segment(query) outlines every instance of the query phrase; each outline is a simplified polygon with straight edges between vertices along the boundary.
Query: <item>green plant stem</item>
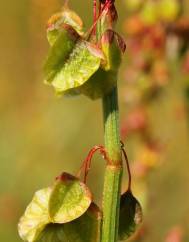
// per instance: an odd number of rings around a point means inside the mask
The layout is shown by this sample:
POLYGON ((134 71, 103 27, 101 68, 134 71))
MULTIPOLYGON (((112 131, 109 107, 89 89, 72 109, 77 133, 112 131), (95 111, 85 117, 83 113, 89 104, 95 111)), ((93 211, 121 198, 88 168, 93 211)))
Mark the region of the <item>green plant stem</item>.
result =
POLYGON ((103 195, 103 218, 102 233, 102 237, 101 242, 117 242, 118 235, 119 217, 120 193, 121 182, 122 174, 122 163, 121 154, 119 124, 119 113, 118 102, 117 87, 115 87, 111 93, 107 95, 103 98, 104 123, 105 141, 105 147, 108 154, 109 162, 106 168, 105 175, 103 195))

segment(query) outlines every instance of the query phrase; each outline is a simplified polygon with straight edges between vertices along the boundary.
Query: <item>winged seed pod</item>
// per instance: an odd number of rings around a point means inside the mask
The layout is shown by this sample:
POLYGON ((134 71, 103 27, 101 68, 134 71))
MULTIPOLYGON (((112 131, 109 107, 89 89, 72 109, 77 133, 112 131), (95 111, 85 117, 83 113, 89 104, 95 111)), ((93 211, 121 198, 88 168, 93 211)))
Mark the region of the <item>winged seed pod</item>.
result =
POLYGON ((39 235, 44 229, 46 225, 50 223, 49 217, 48 214, 48 203, 52 188, 45 188, 41 190, 40 190, 35 193, 33 198, 31 202, 26 209, 25 213, 24 214, 21 218, 18 225, 18 231, 21 238, 25 241, 30 242, 34 242, 39 235))
POLYGON ((104 65, 101 66, 107 71, 111 70, 118 71, 119 68, 121 63, 122 57, 122 53, 124 53, 126 48, 126 46, 123 40, 117 33, 110 29, 107 29, 102 36, 101 41, 101 47, 103 52, 106 57, 104 65))
POLYGON ((74 28, 74 29, 79 35, 83 35, 83 23, 80 17, 66 5, 65 5, 62 10, 62 11, 52 15, 47 24, 47 38, 51 46, 54 44, 59 34, 64 27, 63 28, 64 24, 65 24, 69 25, 74 28))
POLYGON ((142 213, 142 209, 140 204, 137 199, 133 196, 132 192, 128 190, 128 191, 124 193, 121 197, 120 205, 120 209, 119 228, 119 240, 123 241, 128 239, 136 230, 138 227, 142 222, 142 217, 143 217, 142 213))
POLYGON ((101 234, 101 230, 102 214, 99 208, 93 203, 92 203, 88 210, 82 216, 75 220, 70 223, 67 223, 63 226, 65 226, 65 233, 67 237, 68 238, 66 242, 68 241, 73 242, 99 242, 100 240, 101 234))
POLYGON ((69 223, 63 224, 49 224, 38 237, 35 242, 84 242, 82 241, 89 242, 99 242, 100 237, 101 223, 102 216, 100 211, 98 207, 93 203, 92 203, 86 213, 77 219, 69 223))
POLYGON ((45 78, 47 83, 51 84, 55 89, 58 94, 68 94, 70 89, 72 94, 74 88, 75 93, 80 93, 80 89, 77 89, 89 80, 90 77, 99 69, 101 61, 104 57, 103 52, 95 45, 81 38, 74 29, 70 26, 64 24, 64 28, 58 36, 54 44, 51 48, 48 55, 47 60, 44 67, 45 78))
POLYGON ((110 92, 116 84, 117 76, 117 71, 111 71, 113 70, 107 71, 106 71, 100 67, 91 77, 90 79, 79 88, 80 92, 81 93, 90 98, 94 100, 102 97, 106 94, 110 92))
MULTIPOLYGON (((125 48, 125 44, 121 37, 112 30, 106 30, 98 46, 91 42, 85 40, 82 31, 82 21, 76 13, 68 8, 64 7, 63 11, 52 16, 48 22, 47 35, 48 40, 51 46, 44 68, 46 82, 54 87, 57 94, 62 95, 75 96, 73 95, 83 94, 92 99, 96 99, 101 97, 110 92, 115 87, 117 80, 117 75, 121 60, 121 52, 124 52, 125 48)), ((111 22, 110 10, 105 9, 102 15, 102 19, 106 22, 111 22)), ((106 25, 110 26, 111 24, 106 25)))
POLYGON ((71 221, 81 216, 88 209, 90 205, 92 200, 92 196, 91 193, 85 184, 80 181, 75 177, 67 173, 63 173, 60 177, 58 177, 52 189, 52 191, 49 200, 48 209, 49 215, 51 222, 56 223, 66 223, 71 221))
POLYGON ((80 92, 89 97, 92 99, 96 99, 101 97, 107 94, 116 86, 117 82, 117 77, 119 69, 121 63, 122 55, 125 52, 126 46, 124 41, 117 33, 110 29, 109 29, 104 32, 104 33, 101 38, 100 43, 101 50, 102 50, 105 57, 105 58, 101 60, 101 64, 100 68, 96 71, 86 83, 80 87, 80 92))
MULTIPOLYGON (((43 241, 43 238, 47 237, 49 242, 63 241, 64 236, 58 241, 59 234, 65 234, 69 227, 68 223, 77 220, 78 224, 76 227, 73 226, 73 229, 78 226, 83 226, 79 223, 84 223, 85 219, 81 217, 86 213, 90 214, 91 208, 89 209, 91 205, 92 198, 91 194, 89 190, 84 183, 80 182, 78 179, 67 173, 63 173, 56 181, 53 187, 43 189, 35 193, 33 198, 19 222, 18 229, 20 237, 25 241, 30 242, 43 241), (66 224, 65 229, 57 225, 59 224, 66 224), (77 219, 80 218, 81 220, 77 219)), ((97 221, 90 220, 97 226, 100 226, 100 216, 97 216, 97 221)), ((90 230, 95 229, 98 231, 98 227, 94 227, 90 230)), ((78 231, 79 236, 80 236, 79 229, 78 231)), ((89 215, 85 215, 85 217, 89 216, 89 215)), ((69 240, 65 240, 66 242, 69 240)))

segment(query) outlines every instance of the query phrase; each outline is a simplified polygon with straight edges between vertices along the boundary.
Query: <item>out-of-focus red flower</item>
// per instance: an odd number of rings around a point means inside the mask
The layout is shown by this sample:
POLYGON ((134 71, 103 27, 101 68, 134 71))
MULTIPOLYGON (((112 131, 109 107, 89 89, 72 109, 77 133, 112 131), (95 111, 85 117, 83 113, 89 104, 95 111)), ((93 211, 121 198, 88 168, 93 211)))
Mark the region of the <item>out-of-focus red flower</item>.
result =
POLYGON ((133 15, 125 21, 124 26, 124 30, 126 34, 133 36, 140 35, 144 33, 145 29, 146 28, 144 23, 138 15, 133 15))
POLYGON ((153 52, 153 54, 157 55, 164 53, 165 49, 166 38, 165 31, 162 24, 156 24, 158 25, 153 25, 149 27, 146 31, 143 38, 142 37, 143 45, 143 52, 144 50, 153 52))
POLYGON ((183 236, 184 232, 183 234, 183 230, 180 226, 176 226, 174 227, 169 231, 167 236, 165 240, 165 242, 182 242, 183 236))
POLYGON ((121 133, 123 138, 123 140, 126 136, 127 135, 134 132, 138 132, 143 130, 146 129, 147 125, 147 115, 144 109, 142 108, 137 108, 129 114, 127 118, 122 123, 121 133))

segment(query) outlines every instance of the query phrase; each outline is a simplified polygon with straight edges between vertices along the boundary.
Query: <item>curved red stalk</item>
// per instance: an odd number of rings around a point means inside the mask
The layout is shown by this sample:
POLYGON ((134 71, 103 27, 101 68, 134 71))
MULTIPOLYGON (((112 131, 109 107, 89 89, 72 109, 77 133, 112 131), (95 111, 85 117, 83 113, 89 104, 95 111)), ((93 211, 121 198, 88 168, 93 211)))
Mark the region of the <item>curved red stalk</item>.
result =
POLYGON ((102 146, 94 146, 89 152, 81 167, 78 174, 79 177, 83 169, 84 171, 84 183, 86 183, 88 174, 91 167, 92 159, 95 152, 100 151, 100 152, 103 156, 104 159, 108 161, 107 154, 104 147, 102 146))
POLYGON ((132 177, 130 167, 129 162, 126 151, 125 151, 123 142, 121 142, 121 149, 123 153, 126 163, 128 175, 128 181, 129 179, 128 184, 128 191, 131 191, 132 179, 132 177))

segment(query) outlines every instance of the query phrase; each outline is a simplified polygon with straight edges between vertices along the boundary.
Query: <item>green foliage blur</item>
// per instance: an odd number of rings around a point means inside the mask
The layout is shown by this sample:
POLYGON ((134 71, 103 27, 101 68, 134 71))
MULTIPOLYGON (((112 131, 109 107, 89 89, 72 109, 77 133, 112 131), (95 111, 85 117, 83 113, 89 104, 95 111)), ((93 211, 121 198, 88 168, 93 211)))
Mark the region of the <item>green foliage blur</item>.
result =
MULTIPOLYGON (((46 37, 46 25, 48 18, 62 7, 64 0, 30 0, 6 1, 0 0, 0 28, 1 32, 0 45, 0 176, 0 240, 6 242, 16 242, 20 241, 17 230, 17 223, 36 190, 47 186, 52 183, 55 177, 64 171, 76 174, 82 162, 90 149, 97 144, 103 144, 103 133, 101 101, 92 101, 85 97, 67 98, 57 98, 52 89, 43 83, 43 77, 42 68, 48 48, 46 37)), ((129 18, 139 15, 153 26, 159 21, 157 17, 154 21, 154 8, 148 6, 142 7, 142 0, 121 0, 116 2, 119 14, 118 31, 122 33, 128 43, 119 78, 120 102, 121 115, 120 119, 122 135, 132 165, 134 189, 136 195, 143 205, 145 217, 144 224, 139 232, 133 240, 137 242, 189 242, 189 116, 188 110, 189 104, 187 97, 189 81, 189 56, 185 46, 184 54, 175 57, 170 41, 167 48, 169 53, 174 55, 169 58, 163 54, 154 54, 159 47, 153 49, 147 45, 148 53, 141 57, 141 52, 131 52, 134 41, 133 34, 137 22, 128 22, 129 18), (151 149, 146 139, 146 128, 148 137, 158 149, 151 149), (152 62, 157 64, 150 73, 148 67, 152 62), (137 73, 137 81, 129 81, 132 75, 137 73), (141 121, 142 136, 136 127, 141 121), (142 69, 140 59, 145 60, 142 69), (151 80, 157 80, 156 84, 151 80), (145 125, 145 136, 143 131, 145 125), (149 98, 151 95, 156 98, 149 98), (148 64, 144 69, 144 64, 148 64)), ((103 171, 104 165, 101 158, 97 155, 90 174, 89 186, 95 195, 95 200, 100 204, 103 181, 103 171)), ((70 6, 81 15, 87 29, 92 25, 92 0, 84 1, 70 0, 70 6)), ((174 22, 178 13, 175 7, 164 4, 162 14, 168 22, 174 22), (173 11, 173 20, 167 13, 173 11)), ((184 12, 186 16, 189 11, 189 5, 186 0, 184 12)), ((123 191, 127 185, 127 176, 124 174, 123 191)), ((163 38, 163 45, 170 39, 163 38)), ((156 1, 148 0, 149 4, 156 1)), ((145 42, 149 39, 147 35, 145 42)), ((142 35, 143 40, 146 35, 142 35)))

